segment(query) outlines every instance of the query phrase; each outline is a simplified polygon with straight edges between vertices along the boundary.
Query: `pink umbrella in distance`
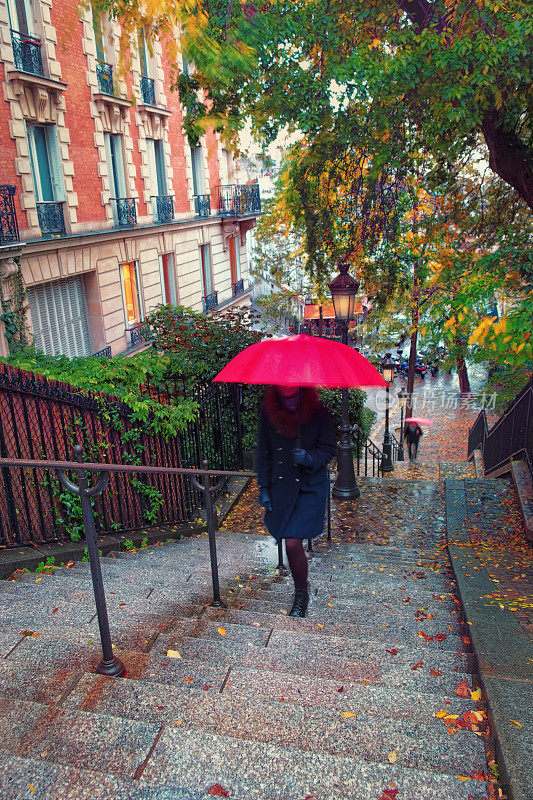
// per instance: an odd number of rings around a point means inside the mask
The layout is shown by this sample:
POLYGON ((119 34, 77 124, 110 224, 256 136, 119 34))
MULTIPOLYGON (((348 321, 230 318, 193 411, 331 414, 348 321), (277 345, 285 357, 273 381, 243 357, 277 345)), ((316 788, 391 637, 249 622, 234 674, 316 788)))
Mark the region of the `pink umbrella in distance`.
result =
POLYGON ((434 423, 431 419, 420 417, 409 417, 404 420, 405 423, 413 422, 419 425, 423 425, 430 426, 434 423))

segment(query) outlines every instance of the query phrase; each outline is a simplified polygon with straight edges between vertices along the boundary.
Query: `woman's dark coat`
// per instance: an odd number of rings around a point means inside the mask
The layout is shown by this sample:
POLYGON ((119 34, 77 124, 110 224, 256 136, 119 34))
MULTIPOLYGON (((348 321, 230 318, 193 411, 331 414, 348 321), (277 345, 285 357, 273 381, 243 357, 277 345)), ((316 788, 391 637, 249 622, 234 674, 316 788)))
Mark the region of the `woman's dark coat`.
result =
POLYGON ((422 435, 422 430, 417 424, 416 428, 411 428, 409 424, 406 424, 404 431, 404 438, 409 442, 407 443, 412 443, 416 444, 419 440, 422 435))
POLYGON ((301 410, 301 436, 297 443, 298 412, 292 414, 281 407, 277 390, 271 389, 267 394, 261 414, 256 462, 259 486, 268 490, 271 496, 272 512, 265 512, 265 522, 271 535, 277 540, 284 538, 314 538, 323 532, 324 516, 329 488, 329 471, 326 466, 336 453, 336 438, 331 415, 321 404, 314 389, 302 389, 301 410), (312 456, 313 464, 309 467, 300 467, 293 464, 292 449, 300 447, 312 456))

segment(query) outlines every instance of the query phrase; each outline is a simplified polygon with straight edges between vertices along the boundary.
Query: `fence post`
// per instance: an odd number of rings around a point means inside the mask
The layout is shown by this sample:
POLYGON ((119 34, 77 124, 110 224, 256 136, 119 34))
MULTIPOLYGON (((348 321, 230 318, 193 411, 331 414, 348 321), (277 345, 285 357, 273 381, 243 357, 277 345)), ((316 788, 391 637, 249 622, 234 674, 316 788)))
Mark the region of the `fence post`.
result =
MULTIPOLYGON (((191 475, 191 481, 199 490, 204 492, 205 498, 206 520, 207 524, 212 578, 213 594, 213 601, 208 605, 216 607, 227 607, 220 597, 220 590, 216 549, 215 526, 215 522, 213 504, 213 494, 223 485, 223 479, 212 488, 210 475, 207 472, 203 477, 203 484, 197 481, 191 475)), ((207 471, 209 467, 208 460, 202 461, 202 469, 207 471)))
MULTIPOLYGON (((74 494, 80 497, 92 580, 103 654, 103 658, 96 669, 96 673, 112 677, 122 677, 126 671, 123 663, 113 654, 101 567, 98 552, 96 531, 90 497, 101 493, 106 487, 109 481, 109 472, 104 472, 97 484, 89 489, 85 471, 81 467, 77 472, 79 482, 77 486, 68 479, 65 472, 61 470, 56 470, 56 474, 63 487, 74 494)), ((74 448, 74 460, 82 462, 83 448, 77 444, 74 448)))
POLYGON ((238 449, 239 466, 243 469, 244 467, 244 452, 242 439, 243 435, 242 426, 242 421, 239 398, 239 386, 236 384, 231 384, 231 390, 234 404, 236 424, 237 429, 238 449))

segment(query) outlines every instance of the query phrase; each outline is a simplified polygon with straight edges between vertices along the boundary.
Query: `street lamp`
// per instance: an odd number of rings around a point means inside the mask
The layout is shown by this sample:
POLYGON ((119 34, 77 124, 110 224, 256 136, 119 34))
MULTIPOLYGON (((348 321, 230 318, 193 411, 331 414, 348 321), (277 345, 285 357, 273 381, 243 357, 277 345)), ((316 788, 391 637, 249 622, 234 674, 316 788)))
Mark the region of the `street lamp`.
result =
POLYGON ((400 437, 398 451, 398 461, 404 461, 403 436, 403 426, 404 410, 406 406, 407 398, 407 394, 402 390, 398 394, 398 401, 400 408, 401 412, 401 416, 400 437))
MULTIPOLYGON (((360 495, 360 491, 357 485, 354 468, 353 447, 349 417, 349 398, 348 389, 342 389, 342 415, 337 448, 337 476, 331 494, 338 499, 347 500, 357 499, 360 495)), ((336 320, 341 325, 342 343, 348 345, 348 325, 354 314, 355 300, 359 287, 358 282, 348 274, 348 262, 344 260, 338 263, 339 273, 329 285, 333 303, 336 320)))
POLYGON ((383 449, 382 472, 392 472, 394 468, 392 460, 392 439, 389 428, 389 404, 390 392, 389 394, 390 384, 394 378, 395 366, 390 359, 392 354, 387 353, 381 368, 383 376, 387 383, 387 387, 385 419, 385 428, 383 444, 383 449))

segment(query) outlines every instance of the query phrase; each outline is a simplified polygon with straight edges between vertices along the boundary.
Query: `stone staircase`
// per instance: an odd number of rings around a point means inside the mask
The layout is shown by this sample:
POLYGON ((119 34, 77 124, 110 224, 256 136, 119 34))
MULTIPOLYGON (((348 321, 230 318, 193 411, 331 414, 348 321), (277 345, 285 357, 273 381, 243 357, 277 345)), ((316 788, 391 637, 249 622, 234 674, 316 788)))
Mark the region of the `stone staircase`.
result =
POLYGON ((0 583, 0 797, 4 800, 195 800, 217 796, 246 800, 479 800, 486 797, 487 749, 483 703, 470 695, 477 687, 467 628, 463 621, 443 536, 443 520, 428 514, 422 530, 417 526, 408 542, 391 534, 389 546, 339 541, 318 541, 310 563, 311 603, 305 621, 286 616, 292 597, 291 580, 275 573, 276 549, 270 538, 248 534, 218 534, 217 541, 221 587, 227 609, 208 607, 211 587, 207 538, 203 536, 101 559, 114 644, 128 670, 125 679, 96 676, 90 668, 99 661, 98 633, 88 565, 80 562, 47 575, 26 574, 22 581, 0 583))

